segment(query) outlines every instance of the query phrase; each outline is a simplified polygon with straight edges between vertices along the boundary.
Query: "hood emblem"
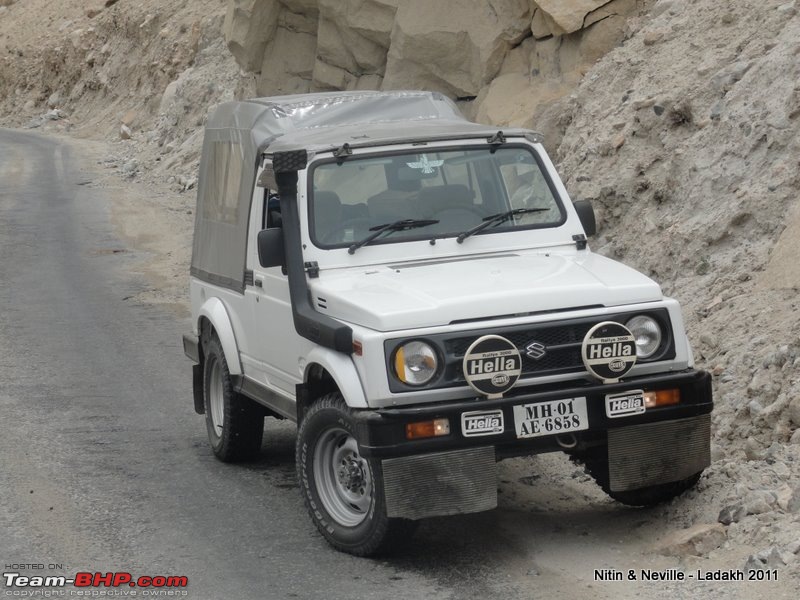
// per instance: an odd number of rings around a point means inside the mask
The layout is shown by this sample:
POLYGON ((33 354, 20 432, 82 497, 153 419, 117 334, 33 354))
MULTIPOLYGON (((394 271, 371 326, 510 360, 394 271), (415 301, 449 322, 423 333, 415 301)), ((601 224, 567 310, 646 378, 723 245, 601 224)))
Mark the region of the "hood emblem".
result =
POLYGON ((537 341, 533 341, 525 347, 526 355, 530 358, 534 360, 539 360, 543 358, 547 353, 547 349, 545 345, 537 341))

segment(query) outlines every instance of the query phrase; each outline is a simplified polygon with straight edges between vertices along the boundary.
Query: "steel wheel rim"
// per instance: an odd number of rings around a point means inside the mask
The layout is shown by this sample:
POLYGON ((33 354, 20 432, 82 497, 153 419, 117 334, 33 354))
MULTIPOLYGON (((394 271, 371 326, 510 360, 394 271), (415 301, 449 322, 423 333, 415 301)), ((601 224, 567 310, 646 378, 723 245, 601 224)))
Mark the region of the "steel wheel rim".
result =
POLYGON ((372 504, 373 489, 371 472, 367 460, 360 456, 355 438, 342 428, 330 428, 321 435, 316 445, 313 459, 314 479, 321 502, 331 518, 341 525, 354 528, 367 518, 372 504))
POLYGON ((224 423, 224 392, 220 365, 218 360, 214 360, 212 363, 209 376, 209 399, 211 418, 214 431, 216 435, 221 436, 224 423))

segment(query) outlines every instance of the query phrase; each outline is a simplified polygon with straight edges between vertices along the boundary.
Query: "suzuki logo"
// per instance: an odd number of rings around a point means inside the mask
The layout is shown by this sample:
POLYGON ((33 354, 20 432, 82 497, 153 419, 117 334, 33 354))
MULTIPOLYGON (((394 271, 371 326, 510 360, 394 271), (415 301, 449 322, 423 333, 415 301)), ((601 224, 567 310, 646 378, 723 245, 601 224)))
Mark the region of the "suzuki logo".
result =
POLYGON ((546 346, 543 344, 535 341, 528 344, 525 348, 527 356, 535 360, 539 360, 545 356, 547 351, 546 346))

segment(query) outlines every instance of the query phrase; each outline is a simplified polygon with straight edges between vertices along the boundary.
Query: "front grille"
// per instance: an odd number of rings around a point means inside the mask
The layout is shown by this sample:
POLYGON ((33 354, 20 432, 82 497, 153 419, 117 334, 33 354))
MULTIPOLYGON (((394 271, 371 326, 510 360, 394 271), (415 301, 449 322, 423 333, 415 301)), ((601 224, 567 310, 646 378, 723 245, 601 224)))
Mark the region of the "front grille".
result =
MULTIPOLYGON (((522 357, 522 368, 523 376, 576 372, 584 370, 581 357, 582 340, 594 324, 601 322, 601 318, 594 321, 526 328, 522 330, 501 331, 497 333, 506 338, 518 348, 522 357), (526 347, 533 342, 537 342, 545 346, 545 354, 537 360, 526 355, 526 347)), ((448 360, 448 366, 452 368, 452 375, 458 380, 463 381, 462 361, 465 353, 477 337, 471 335, 445 340, 445 347, 448 360)))
MULTIPOLYGON (((582 342, 589 330, 597 324, 606 321, 624 323, 631 318, 632 313, 619 313, 572 319, 568 319, 508 327, 486 328, 433 335, 419 338, 436 345, 442 359, 442 373, 431 382, 430 388, 442 388, 466 385, 463 373, 463 358, 470 345, 481 336, 492 334, 504 337, 516 346, 522 358, 522 378, 539 377, 586 372, 581 355, 582 342), (526 354, 526 347, 535 341, 545 347, 545 354, 537 360, 526 354)), ((645 314, 657 320, 661 326, 664 335, 661 346, 647 362, 671 359, 675 357, 675 348, 668 311, 662 307, 647 311, 641 311, 634 314, 645 314)), ((386 363, 390 389, 394 392, 417 391, 421 389, 404 385, 391 375, 393 367, 392 362, 396 348, 409 338, 397 338, 385 341, 386 363)))

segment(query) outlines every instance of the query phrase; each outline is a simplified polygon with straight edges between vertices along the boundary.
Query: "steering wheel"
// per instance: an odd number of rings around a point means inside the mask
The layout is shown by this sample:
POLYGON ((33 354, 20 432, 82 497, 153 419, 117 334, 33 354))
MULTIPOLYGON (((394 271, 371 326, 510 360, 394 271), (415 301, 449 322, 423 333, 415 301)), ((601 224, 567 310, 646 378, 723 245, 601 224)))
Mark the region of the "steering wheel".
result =
POLYGON ((355 230, 359 225, 364 226, 365 231, 374 224, 371 219, 364 217, 358 217, 349 219, 335 225, 334 228, 323 235, 320 241, 326 244, 340 242, 343 240, 336 240, 335 236, 342 233, 347 229, 351 227, 355 230))

